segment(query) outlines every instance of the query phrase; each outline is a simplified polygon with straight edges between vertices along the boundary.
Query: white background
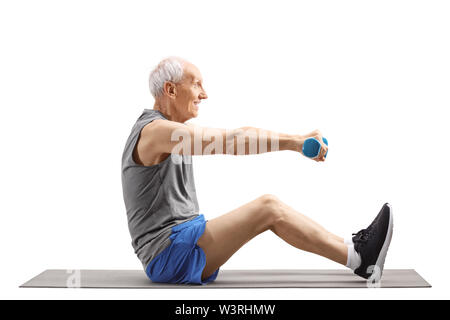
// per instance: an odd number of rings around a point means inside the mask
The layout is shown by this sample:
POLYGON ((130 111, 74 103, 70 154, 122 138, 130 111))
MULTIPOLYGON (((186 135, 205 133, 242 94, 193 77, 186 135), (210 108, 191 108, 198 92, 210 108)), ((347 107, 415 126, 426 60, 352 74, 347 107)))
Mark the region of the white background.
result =
MULTIPOLYGON (((0 86, 1 192, 0 271, 0 298, 113 299, 264 299, 356 298, 360 299, 449 298, 447 269, 449 261, 448 144, 448 119, 450 76, 450 4, 445 1, 391 1, 384 1, 77 1, 2 1, 0 5, 0 86), (294 208, 317 221, 336 234, 344 236, 368 226, 384 202, 392 203, 395 216, 394 234, 385 267, 414 269, 433 285, 433 289, 300 289, 148 290, 18 289, 19 285, 46 269, 139 269, 141 265, 131 247, 121 189, 120 164, 124 144, 132 126, 144 108, 153 108, 147 82, 149 72, 161 59, 170 55, 181 56, 197 65, 202 73, 209 98, 200 105, 199 116, 189 122, 204 126, 227 128, 253 126, 286 133, 304 134, 318 128, 329 141, 329 154, 325 163, 317 163, 290 151, 248 156, 194 156, 194 171, 201 212, 210 220, 266 193, 272 193, 294 208)), ((224 265, 222 269, 315 268, 345 268, 335 263, 289 246, 268 231, 248 243, 224 265)))

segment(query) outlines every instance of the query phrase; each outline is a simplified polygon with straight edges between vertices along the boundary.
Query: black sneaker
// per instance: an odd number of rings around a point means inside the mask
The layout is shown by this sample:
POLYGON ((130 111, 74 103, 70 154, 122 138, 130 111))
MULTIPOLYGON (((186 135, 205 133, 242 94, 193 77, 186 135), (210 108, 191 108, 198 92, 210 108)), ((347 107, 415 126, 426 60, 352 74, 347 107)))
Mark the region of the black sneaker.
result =
POLYGON ((354 273, 362 277, 371 281, 378 282, 381 278, 388 248, 392 237, 393 227, 393 217, 391 205, 385 203, 377 216, 369 227, 360 231, 354 235, 353 240, 355 250, 360 254, 361 260, 361 264, 358 268, 354 270, 354 273))
MULTIPOLYGON (((392 210, 391 206, 387 203, 385 203, 380 210, 378 214, 372 222, 367 228, 368 229, 372 229, 372 228, 377 222, 386 210, 390 209, 390 210, 392 214, 392 210)), ((354 233, 353 235, 355 235, 354 233)))

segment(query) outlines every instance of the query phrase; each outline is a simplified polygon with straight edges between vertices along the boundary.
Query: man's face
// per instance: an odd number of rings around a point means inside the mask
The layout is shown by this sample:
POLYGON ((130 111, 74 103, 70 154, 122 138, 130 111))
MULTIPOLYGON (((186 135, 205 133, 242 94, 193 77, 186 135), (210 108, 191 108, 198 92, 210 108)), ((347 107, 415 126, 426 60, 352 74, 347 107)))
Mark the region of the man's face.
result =
POLYGON ((200 101, 208 97, 203 87, 203 80, 199 70, 193 65, 187 62, 184 67, 184 72, 183 79, 176 85, 177 89, 177 94, 175 102, 177 111, 181 114, 188 119, 198 116, 199 105, 200 101))

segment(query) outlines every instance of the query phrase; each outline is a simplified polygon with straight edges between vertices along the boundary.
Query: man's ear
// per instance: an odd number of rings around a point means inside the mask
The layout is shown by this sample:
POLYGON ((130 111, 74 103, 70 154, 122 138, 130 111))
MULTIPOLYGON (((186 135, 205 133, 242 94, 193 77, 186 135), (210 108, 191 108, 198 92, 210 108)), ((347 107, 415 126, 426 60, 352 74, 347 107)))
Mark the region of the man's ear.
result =
POLYGON ((177 93, 175 84, 174 84, 171 82, 166 81, 164 84, 164 90, 165 94, 169 96, 171 98, 175 98, 177 93))

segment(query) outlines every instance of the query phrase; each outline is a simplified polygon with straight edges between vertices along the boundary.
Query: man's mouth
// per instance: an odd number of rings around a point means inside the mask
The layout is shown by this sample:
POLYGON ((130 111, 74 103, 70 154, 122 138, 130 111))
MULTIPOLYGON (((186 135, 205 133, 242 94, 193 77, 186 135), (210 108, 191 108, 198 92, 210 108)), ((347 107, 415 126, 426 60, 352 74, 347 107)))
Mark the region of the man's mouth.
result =
POLYGON ((194 101, 194 104, 197 108, 198 106, 199 105, 201 101, 194 101))

